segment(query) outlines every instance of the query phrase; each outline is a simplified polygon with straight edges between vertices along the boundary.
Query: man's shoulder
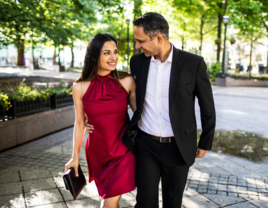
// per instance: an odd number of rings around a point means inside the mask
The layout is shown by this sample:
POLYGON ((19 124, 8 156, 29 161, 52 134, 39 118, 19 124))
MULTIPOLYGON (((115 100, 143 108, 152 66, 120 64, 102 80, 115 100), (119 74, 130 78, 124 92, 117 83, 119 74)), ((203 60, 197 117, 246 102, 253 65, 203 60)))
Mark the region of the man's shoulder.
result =
POLYGON ((137 54, 136 54, 132 56, 130 61, 136 60, 140 60, 146 57, 144 54, 145 53, 139 53, 137 54))

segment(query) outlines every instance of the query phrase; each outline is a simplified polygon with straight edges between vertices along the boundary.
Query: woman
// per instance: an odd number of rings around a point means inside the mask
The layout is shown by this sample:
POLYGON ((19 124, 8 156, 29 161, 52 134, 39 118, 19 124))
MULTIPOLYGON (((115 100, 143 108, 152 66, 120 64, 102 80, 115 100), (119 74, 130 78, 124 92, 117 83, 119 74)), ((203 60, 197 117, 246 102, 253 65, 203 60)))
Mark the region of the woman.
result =
POLYGON ((116 66, 118 59, 117 41, 110 35, 106 34, 98 34, 93 37, 88 46, 83 69, 81 77, 73 84, 73 98, 75 107, 76 117, 74 128, 74 141, 73 154, 70 160, 65 166, 65 171, 71 167, 74 167, 77 176, 78 172, 77 169, 79 164, 78 157, 85 130, 84 120, 86 115, 88 122, 94 126, 94 130, 88 137, 85 148, 87 162, 89 175, 89 182, 95 181, 101 199, 101 208, 119 208, 119 202, 121 195, 135 189, 135 157, 131 152, 122 142, 122 137, 129 121, 129 117, 127 111, 127 105, 129 104, 134 113, 136 109, 135 92, 135 83, 132 77, 128 73, 118 72, 116 66))

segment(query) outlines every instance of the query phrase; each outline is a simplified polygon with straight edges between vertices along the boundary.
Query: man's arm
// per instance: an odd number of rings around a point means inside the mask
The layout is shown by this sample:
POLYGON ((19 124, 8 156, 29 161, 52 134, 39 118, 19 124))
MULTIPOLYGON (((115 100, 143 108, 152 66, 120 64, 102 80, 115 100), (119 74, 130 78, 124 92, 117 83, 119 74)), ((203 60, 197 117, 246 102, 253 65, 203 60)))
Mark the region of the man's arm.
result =
POLYGON ((196 77, 195 93, 198 99, 198 101, 200 108, 201 119, 202 131, 199 142, 197 150, 197 156, 195 157, 203 157, 207 151, 211 149, 214 136, 215 127, 216 119, 216 115, 215 110, 212 90, 210 82, 207 74, 207 70, 206 65, 203 59, 202 59, 199 64, 196 77))

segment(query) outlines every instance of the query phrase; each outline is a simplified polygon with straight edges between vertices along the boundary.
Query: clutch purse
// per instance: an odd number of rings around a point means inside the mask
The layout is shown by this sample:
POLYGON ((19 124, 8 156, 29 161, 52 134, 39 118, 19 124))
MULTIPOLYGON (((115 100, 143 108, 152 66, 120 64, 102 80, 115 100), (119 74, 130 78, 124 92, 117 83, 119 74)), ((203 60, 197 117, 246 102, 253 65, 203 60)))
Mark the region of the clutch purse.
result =
POLYGON ((81 168, 79 164, 78 168, 78 172, 79 176, 77 178, 75 175, 75 171, 73 167, 72 167, 65 172, 63 176, 64 183, 67 190, 69 190, 72 195, 74 199, 76 199, 82 190, 86 185, 86 180, 81 168))

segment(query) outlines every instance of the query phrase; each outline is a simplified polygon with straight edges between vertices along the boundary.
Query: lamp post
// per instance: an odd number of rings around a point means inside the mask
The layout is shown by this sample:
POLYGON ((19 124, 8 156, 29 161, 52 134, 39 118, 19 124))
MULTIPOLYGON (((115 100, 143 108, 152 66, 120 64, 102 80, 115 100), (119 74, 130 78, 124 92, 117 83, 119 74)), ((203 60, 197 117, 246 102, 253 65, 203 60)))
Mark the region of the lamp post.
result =
POLYGON ((224 74, 225 70, 225 59, 226 43, 226 37, 227 25, 229 21, 229 17, 228 15, 224 15, 223 17, 223 21, 225 26, 224 41, 224 47, 222 59, 222 77, 225 77, 225 72, 224 74))
POLYGON ((127 68, 128 70, 129 60, 129 55, 130 51, 129 46, 129 28, 130 20, 128 19, 126 19, 127 27, 127 68))

